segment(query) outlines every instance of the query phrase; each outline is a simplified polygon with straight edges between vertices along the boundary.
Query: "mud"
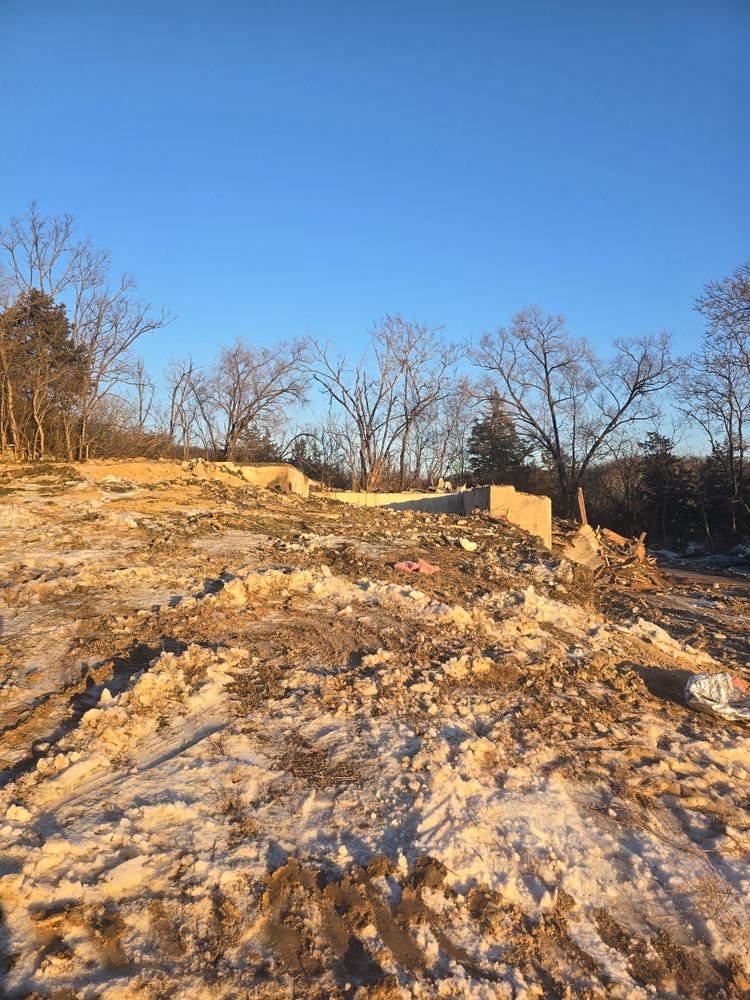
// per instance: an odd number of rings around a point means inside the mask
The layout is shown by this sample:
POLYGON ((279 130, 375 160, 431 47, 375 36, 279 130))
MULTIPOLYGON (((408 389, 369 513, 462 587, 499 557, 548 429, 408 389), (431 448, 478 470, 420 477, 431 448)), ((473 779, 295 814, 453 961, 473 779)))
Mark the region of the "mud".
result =
POLYGON ((683 702, 684 682, 706 652, 721 666, 748 678, 750 599, 732 582, 677 581, 661 595, 596 591, 590 577, 552 560, 524 533, 487 519, 352 508, 154 468, 124 466, 8 470, 0 476, 5 551, 0 562, 0 710, 1 758, 0 969, 11 996, 96 998, 290 997, 423 998, 442 997, 749 997, 747 893, 750 853, 747 730, 739 724, 692 713, 683 702), (153 706, 126 699, 172 654, 182 695, 153 706), (109 753, 90 719, 114 702, 123 732, 145 720, 143 738, 109 753), (244 657, 213 702, 189 707, 228 649, 244 657), (660 646, 633 628, 641 617, 658 623, 683 647, 660 646), (421 557, 441 567, 433 577, 407 578, 394 563, 421 557), (63 784, 67 769, 95 756, 101 766, 72 788, 63 784), (597 839, 612 845, 604 877, 596 867, 597 839), (562 817, 538 804, 548 795, 570 812, 562 817), (578 841, 592 831, 588 857, 578 841))

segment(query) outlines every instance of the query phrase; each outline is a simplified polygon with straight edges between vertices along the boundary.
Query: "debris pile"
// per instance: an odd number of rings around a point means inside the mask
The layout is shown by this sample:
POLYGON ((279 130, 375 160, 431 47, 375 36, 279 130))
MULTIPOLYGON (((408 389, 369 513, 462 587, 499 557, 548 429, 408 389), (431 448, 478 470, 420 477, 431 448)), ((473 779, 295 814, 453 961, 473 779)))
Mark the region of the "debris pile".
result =
POLYGON ((635 590, 646 590, 659 589, 664 585, 656 565, 656 557, 647 554, 645 546, 645 532, 638 537, 629 539, 607 528, 594 529, 587 523, 579 525, 572 521, 556 519, 553 525, 553 543, 562 549, 561 554, 570 561, 590 569, 597 580, 612 586, 625 587, 635 590))

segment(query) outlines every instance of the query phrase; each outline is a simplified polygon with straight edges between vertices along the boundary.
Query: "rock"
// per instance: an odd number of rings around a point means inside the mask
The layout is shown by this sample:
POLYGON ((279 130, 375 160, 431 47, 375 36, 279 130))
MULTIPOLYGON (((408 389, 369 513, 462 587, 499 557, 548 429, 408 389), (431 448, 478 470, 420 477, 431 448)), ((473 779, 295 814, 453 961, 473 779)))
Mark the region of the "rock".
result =
POLYGON ((23 806, 13 804, 7 809, 6 816, 7 819, 15 822, 24 824, 30 821, 31 817, 30 811, 23 806))

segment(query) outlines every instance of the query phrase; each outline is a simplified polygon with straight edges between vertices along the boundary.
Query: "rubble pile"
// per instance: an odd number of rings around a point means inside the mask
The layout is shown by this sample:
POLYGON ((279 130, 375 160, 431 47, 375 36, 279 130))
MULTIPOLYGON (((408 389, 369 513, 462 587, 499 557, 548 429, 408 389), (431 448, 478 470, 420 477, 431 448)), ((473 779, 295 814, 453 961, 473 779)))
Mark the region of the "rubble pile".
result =
POLYGON ((645 532, 636 538, 627 538, 607 528, 593 528, 588 524, 579 525, 572 521, 555 519, 553 526, 553 544, 559 549, 562 556, 570 561, 590 569, 597 581, 611 586, 624 587, 634 590, 650 590, 663 588, 663 580, 656 566, 656 558, 647 553, 645 545, 645 532))

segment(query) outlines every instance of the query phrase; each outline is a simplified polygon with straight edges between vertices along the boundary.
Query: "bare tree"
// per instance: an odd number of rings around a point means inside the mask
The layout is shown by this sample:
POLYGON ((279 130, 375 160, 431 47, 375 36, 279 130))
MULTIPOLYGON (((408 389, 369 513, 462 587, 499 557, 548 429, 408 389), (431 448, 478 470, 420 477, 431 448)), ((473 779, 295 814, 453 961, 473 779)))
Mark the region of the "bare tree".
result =
POLYGON ((739 509, 747 509, 746 489, 748 476, 748 427, 750 419, 750 370, 742 354, 732 341, 710 333, 704 340, 701 350, 690 355, 683 361, 677 397, 682 410, 688 418, 704 431, 710 444, 712 454, 722 469, 727 486, 731 535, 737 537, 739 509))
POLYGON ((408 321, 399 315, 388 315, 371 331, 369 349, 352 368, 343 356, 333 357, 330 347, 311 339, 310 373, 332 402, 340 407, 355 457, 352 462, 352 483, 367 491, 380 488, 392 461, 397 461, 399 489, 405 486, 408 445, 417 421, 432 406, 448 396, 455 377, 454 368, 461 354, 459 346, 441 341, 439 328, 408 321))
POLYGON ((456 477, 464 481, 468 467, 468 443, 477 405, 476 394, 467 378, 457 378, 449 394, 425 410, 416 422, 409 449, 412 481, 417 485, 423 482, 435 486, 441 478, 456 477))
POLYGON ((340 433, 340 428, 330 416, 327 420, 314 424, 290 428, 287 437, 278 443, 279 460, 290 461, 312 478, 328 486, 336 485, 343 486, 346 481, 348 465, 347 456, 340 433))
POLYGON ((143 359, 138 356, 133 366, 133 385, 136 395, 137 427, 140 432, 145 432, 154 409, 156 386, 147 371, 143 359))
POLYGON ((443 342, 439 336, 440 328, 432 328, 424 324, 404 321, 400 316, 386 316, 382 328, 385 336, 395 344, 397 356, 402 366, 402 374, 400 382, 399 472, 398 489, 403 490, 406 484, 406 456, 411 435, 417 422, 427 413, 447 400, 455 389, 455 367, 463 352, 457 344, 443 342))
POLYGON ((0 246, 6 253, 7 265, 4 269, 9 283, 22 293, 35 289, 55 298, 65 295, 70 289, 79 290, 82 294, 100 281, 109 264, 108 253, 94 249, 90 239, 76 239, 74 218, 67 213, 61 216, 47 217, 40 214, 37 201, 31 201, 23 217, 12 216, 6 228, 0 231, 0 246))
POLYGON ((351 490, 356 490, 359 484, 357 472, 358 466, 358 456, 360 452, 360 444, 359 433, 357 425, 344 411, 335 415, 329 409, 329 417, 326 425, 336 447, 342 456, 348 473, 349 485, 351 490))
POLYGON ((132 278, 124 274, 115 285, 103 284, 91 289, 80 315, 80 321, 74 336, 81 349, 84 360, 84 374, 75 407, 78 425, 77 457, 80 462, 88 457, 91 440, 89 434, 89 420, 96 407, 119 386, 135 385, 138 378, 137 364, 131 354, 131 347, 145 334, 161 328, 170 320, 163 308, 154 311, 150 305, 133 299, 132 294, 135 284, 132 278))
POLYGON ((167 434, 156 426, 140 425, 140 415, 141 405, 137 397, 132 398, 120 395, 111 395, 102 400, 91 414, 91 440, 96 442, 96 450, 106 455, 118 457, 150 457, 164 454, 170 444, 167 434))
POLYGON ((329 345, 322 345, 315 340, 311 340, 312 360, 310 370, 314 379, 343 411, 345 418, 341 426, 349 440, 351 454, 352 488, 357 485, 366 490, 376 489, 382 481, 388 456, 394 442, 393 427, 396 421, 397 405, 396 391, 401 372, 400 363, 390 344, 374 337, 374 365, 371 370, 364 358, 351 370, 343 356, 332 358, 329 345))
POLYGON ((192 367, 186 389, 187 397, 185 401, 185 408, 189 415, 191 431, 189 437, 195 436, 205 456, 218 456, 220 451, 221 428, 219 424, 219 416, 215 409, 214 386, 214 374, 210 371, 206 372, 192 367))
POLYGON ((509 327, 484 335, 478 347, 471 352, 474 363, 492 375, 491 391, 496 393, 517 423, 519 432, 528 438, 556 470, 561 497, 569 516, 573 512, 575 494, 591 463, 612 433, 651 416, 654 397, 674 381, 667 335, 615 341, 613 357, 604 362, 596 358, 586 340, 569 336, 562 317, 549 315, 534 307, 516 314, 509 327))
POLYGON ((702 429, 709 441, 714 458, 723 470, 727 485, 731 534, 734 539, 739 535, 739 513, 750 513, 747 494, 748 480, 748 429, 750 425, 750 262, 746 262, 723 280, 706 283, 702 296, 696 300, 696 310, 706 318, 706 326, 700 350, 689 355, 682 364, 677 396, 682 410, 687 417, 702 429))
POLYGON ((637 529, 637 519, 640 512, 643 481, 643 452, 642 443, 635 440, 628 433, 614 433, 604 443, 597 468, 594 473, 596 490, 599 494, 598 505, 607 507, 618 515, 627 525, 627 534, 634 535, 637 529))
MULTIPOLYGON (((221 420, 221 444, 218 453, 223 460, 232 460, 239 443, 248 432, 263 423, 266 428, 284 419, 287 407, 303 400, 308 380, 304 367, 305 357, 304 345, 300 342, 280 342, 272 348, 254 348, 238 339, 232 347, 223 347, 210 385, 211 397, 214 412, 221 420)), ((210 422, 209 412, 205 406, 204 414, 210 422)))
POLYGON ((169 404, 167 431, 170 440, 173 444, 179 435, 183 460, 188 460, 193 436, 197 433, 197 428, 201 418, 199 402, 200 388, 200 377, 191 358, 174 361, 170 364, 165 375, 169 404))
POLYGON ((750 260, 737 267, 730 275, 717 281, 708 282, 704 287, 703 294, 696 300, 695 308, 706 318, 709 332, 729 334, 736 338, 738 343, 746 343, 750 329, 750 260))

